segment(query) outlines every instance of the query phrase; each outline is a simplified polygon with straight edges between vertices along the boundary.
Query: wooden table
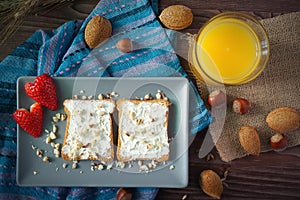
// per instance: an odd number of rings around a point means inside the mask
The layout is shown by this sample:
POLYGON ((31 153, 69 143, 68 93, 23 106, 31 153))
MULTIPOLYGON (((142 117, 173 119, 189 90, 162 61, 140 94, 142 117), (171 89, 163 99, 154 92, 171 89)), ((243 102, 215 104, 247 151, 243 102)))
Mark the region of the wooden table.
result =
MULTIPOLYGON (((227 163, 221 161, 216 150, 211 151, 215 159, 207 161, 205 158, 199 159, 198 152, 206 132, 205 130, 197 135, 189 149, 189 183, 188 187, 181 189, 160 189, 158 194, 157 199, 182 199, 183 195, 187 195, 187 199, 212 199, 201 191, 198 181, 199 173, 205 169, 214 169, 222 178, 225 171, 229 171, 224 184, 224 188, 223 199, 300 199, 300 146, 289 149, 281 153, 271 152, 263 153, 258 157, 247 157, 227 163)), ((194 20, 191 26, 182 32, 197 33, 200 27, 210 18, 216 14, 225 11, 242 11, 247 12, 259 19, 271 17, 300 10, 300 0, 294 0, 220 0, 216 1, 210 0, 187 0, 183 1, 175 0, 161 0, 159 3, 159 11, 170 5, 181 4, 191 7, 194 14, 194 20)), ((0 56, 0 61, 35 31, 38 29, 52 29, 56 28, 66 21, 76 19, 84 19, 99 1, 97 0, 86 1, 82 0, 74 0, 76 1, 65 3, 63 6, 41 11, 35 15, 28 16, 15 34, 1 47, 0 56)))

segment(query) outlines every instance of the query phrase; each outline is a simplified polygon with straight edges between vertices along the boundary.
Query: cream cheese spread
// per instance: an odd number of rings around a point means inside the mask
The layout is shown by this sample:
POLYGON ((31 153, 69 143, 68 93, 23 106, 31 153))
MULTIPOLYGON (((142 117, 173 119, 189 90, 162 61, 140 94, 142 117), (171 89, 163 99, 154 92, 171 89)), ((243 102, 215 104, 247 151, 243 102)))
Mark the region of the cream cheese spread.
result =
POLYGON ((167 124, 168 106, 161 102, 156 102, 142 101, 137 104, 129 101, 123 101, 121 105, 120 110, 122 110, 119 123, 119 135, 121 142, 121 146, 119 150, 119 153, 122 157, 129 158, 132 160, 143 158, 144 159, 157 159, 165 155, 169 155, 169 148, 167 128, 167 124))
POLYGON ((115 104, 113 102, 106 100, 75 100, 69 99, 64 102, 64 106, 66 107, 69 112, 68 121, 69 119, 69 124, 67 132, 67 137, 65 143, 62 148, 62 154, 66 155, 71 159, 81 159, 83 160, 92 158, 96 159, 105 158, 111 158, 111 153, 112 149, 111 142, 112 127, 111 122, 111 118, 110 114, 114 111, 115 104))

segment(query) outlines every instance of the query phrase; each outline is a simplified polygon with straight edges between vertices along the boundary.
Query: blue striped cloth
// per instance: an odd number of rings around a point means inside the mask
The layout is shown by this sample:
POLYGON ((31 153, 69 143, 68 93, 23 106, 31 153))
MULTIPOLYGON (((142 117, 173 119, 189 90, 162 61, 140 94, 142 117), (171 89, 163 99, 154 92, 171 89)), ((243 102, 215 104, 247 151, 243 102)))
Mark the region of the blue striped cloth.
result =
MULTIPOLYGON (((57 29, 52 31, 46 31, 40 30, 36 32, 0 63, 0 190, 0 199, 114 199, 118 188, 111 188, 57 187, 20 187, 16 185, 16 143, 17 139, 16 124, 11 115, 16 110, 16 79, 21 76, 33 76, 45 73, 55 76, 85 76, 144 77, 155 76, 159 77, 176 76, 188 77, 180 65, 177 57, 170 43, 170 39, 157 20, 155 13, 157 13, 157 1, 137 0, 101 0, 88 17, 84 21, 76 20, 65 23, 57 29), (88 21, 95 15, 101 15, 109 19, 113 27, 113 37, 103 45, 94 49, 89 49, 84 42, 84 30, 88 21), (120 53, 116 48, 115 44, 122 37, 130 38, 134 41, 135 51, 127 54, 120 53)), ((193 84, 191 83, 193 97, 190 102, 193 106, 190 110, 190 130, 192 134, 199 132, 211 122, 211 118, 193 84)), ((155 199, 157 188, 137 188, 132 190, 134 199, 155 199)))

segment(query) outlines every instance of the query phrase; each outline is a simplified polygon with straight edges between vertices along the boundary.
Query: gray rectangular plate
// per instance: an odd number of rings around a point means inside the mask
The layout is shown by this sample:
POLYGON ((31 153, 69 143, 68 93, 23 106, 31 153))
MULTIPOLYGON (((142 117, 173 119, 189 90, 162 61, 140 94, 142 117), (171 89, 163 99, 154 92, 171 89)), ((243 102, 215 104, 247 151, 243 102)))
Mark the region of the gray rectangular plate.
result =
MULTIPOLYGON (((70 99, 76 94, 80 99, 83 95, 97 97, 99 93, 107 94, 113 91, 120 95, 112 99, 115 100, 122 98, 131 99, 138 97, 144 97, 145 94, 150 93, 155 97, 158 89, 164 92, 171 102, 169 118, 168 134, 170 138, 173 138, 170 143, 170 159, 165 163, 159 163, 157 167, 146 172, 139 170, 138 162, 125 163, 125 168, 117 167, 116 160, 112 163, 114 168, 107 170, 105 165, 103 170, 91 171, 91 161, 79 161, 77 169, 72 169, 72 162, 66 161, 60 157, 56 158, 53 153, 53 149, 50 144, 46 144, 45 140, 48 135, 44 132, 40 138, 35 138, 28 134, 18 127, 17 176, 17 183, 21 186, 85 186, 89 187, 100 186, 127 187, 164 187, 175 188, 186 187, 188 183, 188 111, 189 85, 187 79, 178 77, 162 78, 114 78, 59 77, 53 78, 56 86, 59 103, 59 109, 54 111, 44 108, 44 116, 43 129, 47 129, 52 130, 52 117, 57 113, 65 113, 62 104, 65 99, 70 99), (44 156, 48 156, 52 161, 49 163, 43 162, 41 157, 36 156, 36 150, 33 150, 32 145, 45 151, 44 156), (61 167, 65 163, 69 165, 65 168, 61 167), (39 172, 34 175, 34 171, 39 172)), ((22 77, 18 79, 17 88, 17 107, 29 109, 34 102, 24 91, 24 85, 28 82, 33 82, 35 77, 22 77)), ((56 143, 63 143, 66 121, 57 122, 58 129, 56 143)), ((113 120, 115 125, 114 134, 117 135, 117 110, 113 115, 113 120)), ((148 164, 148 162, 143 162, 143 164, 148 164)))

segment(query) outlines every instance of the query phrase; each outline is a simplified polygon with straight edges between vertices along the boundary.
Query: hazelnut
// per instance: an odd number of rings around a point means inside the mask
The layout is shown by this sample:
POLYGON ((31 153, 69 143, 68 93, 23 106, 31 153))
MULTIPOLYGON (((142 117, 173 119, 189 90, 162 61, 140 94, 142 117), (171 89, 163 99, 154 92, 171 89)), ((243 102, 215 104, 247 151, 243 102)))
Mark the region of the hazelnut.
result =
POLYGON ((117 193, 116 198, 118 200, 131 200, 132 198, 132 194, 130 190, 122 188, 120 188, 117 193))
POLYGON ((224 92, 220 90, 216 90, 212 92, 211 92, 208 97, 208 103, 212 106, 217 106, 222 104, 226 102, 226 96, 224 92))
POLYGON ((237 113, 242 115, 247 113, 249 110, 251 105, 249 101, 243 98, 238 98, 234 100, 233 103, 233 111, 237 113))
POLYGON ((119 40, 116 45, 116 46, 121 52, 128 53, 132 51, 133 49, 133 45, 131 40, 127 38, 122 38, 124 39, 119 40))
POLYGON ((273 150, 278 151, 282 151, 286 149, 287 145, 287 139, 285 135, 280 133, 275 133, 270 139, 270 144, 273 149, 273 150))

